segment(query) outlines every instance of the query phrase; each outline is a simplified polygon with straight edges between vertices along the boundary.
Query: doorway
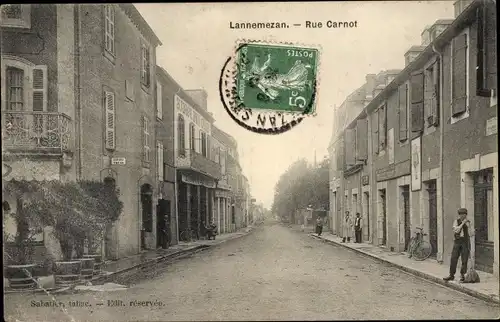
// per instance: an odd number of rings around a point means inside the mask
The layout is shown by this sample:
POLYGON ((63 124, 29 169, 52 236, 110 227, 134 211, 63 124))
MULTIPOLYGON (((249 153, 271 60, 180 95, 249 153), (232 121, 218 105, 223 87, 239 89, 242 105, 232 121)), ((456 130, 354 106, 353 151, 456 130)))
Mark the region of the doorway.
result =
POLYGON ((157 206, 157 248, 164 246, 164 238, 170 239, 168 242, 171 242, 171 235, 172 235, 171 230, 171 200, 159 199, 157 206), (166 232, 167 235, 165 235, 165 230, 166 232))
POLYGON ((436 258, 437 251, 438 247, 437 224, 437 201, 436 184, 436 180, 432 180, 427 183, 428 200, 429 224, 429 242, 432 247, 430 258, 436 258))
POLYGON ((363 197, 363 217, 364 225, 363 229, 364 233, 364 237, 366 241, 370 241, 370 224, 371 226, 370 217, 370 209, 369 192, 363 192, 362 199, 363 197))
POLYGON ((152 189, 151 185, 147 184, 143 184, 140 191, 140 195, 142 214, 142 218, 141 241, 141 249, 147 249, 146 240, 146 233, 151 233, 153 230, 153 210, 152 189))
POLYGON ((474 173, 474 225, 476 229, 475 242, 475 261, 476 269, 493 274, 494 252, 494 231, 495 227, 493 223, 494 218, 493 189, 493 170, 491 168, 474 173))
POLYGON ((403 211, 404 229, 405 247, 405 251, 407 251, 410 243, 411 235, 411 231, 410 210, 410 187, 411 186, 407 185, 405 186, 401 186, 401 194, 403 198, 403 211))
POLYGON ((386 191, 385 189, 381 189, 380 191, 379 189, 380 203, 380 210, 381 212, 380 217, 380 221, 382 233, 381 240, 381 245, 386 246, 387 244, 387 221, 386 200, 386 191))

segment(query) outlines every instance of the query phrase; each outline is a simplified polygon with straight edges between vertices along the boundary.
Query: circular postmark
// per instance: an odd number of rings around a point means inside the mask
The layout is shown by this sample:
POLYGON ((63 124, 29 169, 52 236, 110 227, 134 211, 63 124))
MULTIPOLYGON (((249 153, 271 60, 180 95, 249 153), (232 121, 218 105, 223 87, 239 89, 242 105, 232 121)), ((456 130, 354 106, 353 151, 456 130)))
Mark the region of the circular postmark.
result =
POLYGON ((219 82, 219 91, 221 102, 232 119, 242 127, 253 132, 263 134, 279 134, 287 131, 301 123, 308 116, 314 115, 316 103, 318 52, 316 48, 300 47, 289 45, 266 44, 253 42, 243 42, 238 45, 234 55, 227 58, 221 71, 219 82))

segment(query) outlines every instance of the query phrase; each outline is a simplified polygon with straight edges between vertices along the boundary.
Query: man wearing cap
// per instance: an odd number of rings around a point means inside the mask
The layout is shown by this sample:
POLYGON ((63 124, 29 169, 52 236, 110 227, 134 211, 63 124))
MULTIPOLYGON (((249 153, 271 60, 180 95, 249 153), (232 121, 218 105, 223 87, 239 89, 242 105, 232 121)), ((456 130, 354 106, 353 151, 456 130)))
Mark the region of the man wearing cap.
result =
POLYGON ((455 279, 454 278, 459 257, 461 257, 461 261, 462 263, 460 271, 461 275, 460 281, 464 281, 467 270, 467 261, 468 263, 470 245, 469 234, 470 222, 467 218, 467 209, 461 207, 458 211, 458 218, 454 221, 453 225, 454 239, 454 244, 451 257, 450 269, 448 277, 442 278, 446 281, 450 281, 455 279))

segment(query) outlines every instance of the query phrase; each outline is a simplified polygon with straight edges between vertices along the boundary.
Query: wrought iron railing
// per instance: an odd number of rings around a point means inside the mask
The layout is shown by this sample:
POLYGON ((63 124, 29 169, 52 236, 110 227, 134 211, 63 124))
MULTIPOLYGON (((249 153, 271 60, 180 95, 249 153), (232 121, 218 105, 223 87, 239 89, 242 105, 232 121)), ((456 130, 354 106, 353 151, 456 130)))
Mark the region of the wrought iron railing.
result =
POLYGON ((70 150, 71 128, 71 121, 70 117, 62 113, 54 112, 14 111, 2 111, 2 137, 5 150, 27 151, 32 150, 58 151, 62 152, 70 150))

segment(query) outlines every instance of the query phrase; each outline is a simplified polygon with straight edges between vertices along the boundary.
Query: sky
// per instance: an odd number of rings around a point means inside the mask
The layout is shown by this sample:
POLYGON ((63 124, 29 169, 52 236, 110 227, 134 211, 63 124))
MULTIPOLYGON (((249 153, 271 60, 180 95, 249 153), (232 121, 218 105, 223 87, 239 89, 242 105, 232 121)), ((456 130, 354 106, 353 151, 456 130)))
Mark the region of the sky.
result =
POLYGON ((188 4, 172 3, 143 3, 135 5, 164 45, 157 48, 157 63, 168 71, 184 89, 205 89, 208 94, 208 109, 216 119, 215 125, 237 139, 241 166, 249 181, 252 195, 267 208, 272 206, 275 185, 281 175, 296 159, 305 158, 312 163, 316 155, 318 162, 328 155, 327 149, 333 129, 333 108, 342 104, 345 97, 364 83, 366 74, 377 73, 383 70, 404 68, 404 54, 413 45, 421 45, 421 31, 439 19, 450 19, 454 17, 453 1, 393 1, 383 2, 373 1, 359 2, 350 2, 234 3, 192 3, 188 4), (321 46, 318 80, 316 115, 283 134, 270 136, 251 132, 239 126, 230 117, 219 100, 218 85, 221 68, 231 54, 238 39, 270 40, 321 46), (288 29, 229 29, 230 22, 276 22, 301 23, 303 27, 292 27, 288 29), (333 29, 324 27, 328 20, 337 21, 357 21, 357 27, 348 29, 333 29), (322 22, 323 28, 305 28, 305 21, 322 22))

